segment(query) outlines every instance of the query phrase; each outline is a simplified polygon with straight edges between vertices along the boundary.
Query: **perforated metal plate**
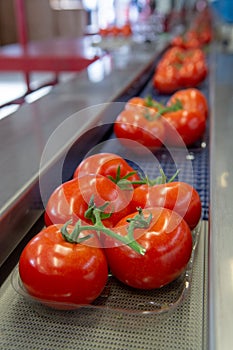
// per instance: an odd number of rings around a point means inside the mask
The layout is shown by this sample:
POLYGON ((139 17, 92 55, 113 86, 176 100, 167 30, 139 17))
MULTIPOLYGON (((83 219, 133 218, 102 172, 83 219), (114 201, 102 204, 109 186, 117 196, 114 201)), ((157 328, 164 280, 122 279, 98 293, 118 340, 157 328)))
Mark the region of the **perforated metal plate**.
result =
MULTIPOLYGON (((206 349, 206 301, 207 265, 207 221, 202 221, 202 225, 199 244, 194 262, 190 294, 185 300, 174 312, 163 315, 137 315, 111 311, 107 308, 97 309, 84 309, 67 312, 51 311, 46 313, 44 309, 35 308, 14 290, 9 278, 0 289, 0 350, 53 350, 94 349, 125 350, 132 349, 136 350, 173 349, 185 350, 198 349, 206 349)), ((208 149, 184 153, 176 149, 175 163, 166 152, 158 153, 156 157, 168 177, 173 175, 175 168, 181 168, 181 179, 188 182, 193 182, 201 197, 203 208, 202 218, 206 219, 208 215, 208 149), (192 166, 188 166, 190 161, 192 166)), ((150 176, 157 176, 159 170, 144 158, 140 166, 150 176)), ((126 295, 123 303, 130 304, 130 297, 126 295)), ((101 151, 113 151, 106 144, 101 151)), ((116 299, 116 308, 118 300, 116 299)))
POLYGON ((51 311, 47 313, 40 311, 27 302, 24 298, 16 293, 11 284, 10 276, 0 290, 0 350, 61 350, 92 349, 127 350, 131 349, 138 350, 152 350, 156 349, 165 350, 176 350, 206 349, 206 287, 207 277, 206 273, 207 259, 207 222, 202 222, 201 234, 194 265, 193 277, 190 294, 182 305, 172 313, 164 316, 142 315, 135 315, 115 312, 111 312, 107 309, 83 309, 65 312, 51 311))
MULTIPOLYGON (((84 305, 81 307, 98 308, 103 308, 121 313, 142 314, 153 314, 154 316, 173 312, 185 299, 189 293, 192 280, 193 266, 195 259, 197 246, 198 246, 201 230, 201 226, 199 223, 196 228, 192 231, 193 247, 189 262, 186 268, 180 276, 171 283, 160 288, 149 290, 143 290, 137 289, 127 286, 119 281, 110 273, 105 288, 97 299, 93 301, 91 305, 84 305)), ((19 275, 18 267, 16 266, 11 278, 12 285, 17 292, 25 298, 28 302, 32 304, 34 309, 37 309, 41 315, 43 311, 47 316, 50 311, 51 301, 42 300, 33 298, 29 295, 24 287, 19 275)), ((57 307, 62 308, 67 310, 80 308, 80 305, 65 303, 56 303, 57 307)))

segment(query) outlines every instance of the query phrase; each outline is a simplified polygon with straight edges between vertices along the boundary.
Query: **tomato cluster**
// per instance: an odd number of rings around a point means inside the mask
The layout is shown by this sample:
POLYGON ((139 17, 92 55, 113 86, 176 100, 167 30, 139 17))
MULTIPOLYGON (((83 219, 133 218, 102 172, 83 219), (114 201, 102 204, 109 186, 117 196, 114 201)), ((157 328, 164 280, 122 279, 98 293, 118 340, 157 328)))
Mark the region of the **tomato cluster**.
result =
POLYGON ((197 191, 187 183, 166 181, 166 175, 161 171, 161 175, 152 181, 147 178, 143 178, 122 158, 116 154, 106 153, 100 153, 85 158, 78 166, 74 173, 74 178, 62 184, 52 193, 46 206, 45 219, 47 226, 28 243, 21 254, 19 262, 19 271, 22 282, 29 294, 52 307, 61 308, 68 308, 91 303, 102 293, 107 281, 109 268, 113 275, 123 283, 131 287, 143 289, 150 289, 159 288, 173 281, 184 271, 190 258, 192 249, 192 237, 191 230, 197 225, 201 215, 201 202, 197 191))
POLYGON ((195 48, 201 48, 207 45, 211 42, 213 37, 212 24, 212 17, 208 8, 206 8, 206 9, 198 13, 198 14, 189 29, 186 30, 183 35, 176 35, 171 41, 171 45, 174 46, 178 46, 186 49, 195 48))
POLYGON ((105 28, 100 28, 99 33, 102 37, 128 37, 132 35, 132 29, 130 24, 128 23, 125 24, 121 26, 113 25, 111 25, 105 28))
POLYGON ((191 30, 191 29, 187 31, 182 35, 178 35, 174 37, 171 41, 171 45, 174 46, 180 47, 186 49, 191 49, 202 48, 202 47, 210 42, 212 38, 212 34, 210 30, 208 29, 204 29, 204 31, 201 27, 200 30, 191 30))
POLYGON ((190 146, 200 139, 206 129, 206 121, 208 113, 208 107, 207 100, 202 92, 195 88, 187 88, 175 92, 164 105, 150 98, 135 97, 130 99, 126 104, 124 109, 117 117, 114 124, 114 132, 119 141, 127 147, 134 149, 135 152, 143 152, 141 145, 153 151, 155 151, 163 146, 190 146), (136 141, 139 147, 135 144, 136 141))
POLYGON ((176 46, 168 49, 163 55, 155 70, 153 78, 153 85, 156 90, 161 93, 168 94, 172 93, 177 90, 183 88, 191 87, 195 87, 199 85, 206 78, 208 71, 205 54, 202 49, 198 48, 189 49, 185 49, 181 47, 176 46))

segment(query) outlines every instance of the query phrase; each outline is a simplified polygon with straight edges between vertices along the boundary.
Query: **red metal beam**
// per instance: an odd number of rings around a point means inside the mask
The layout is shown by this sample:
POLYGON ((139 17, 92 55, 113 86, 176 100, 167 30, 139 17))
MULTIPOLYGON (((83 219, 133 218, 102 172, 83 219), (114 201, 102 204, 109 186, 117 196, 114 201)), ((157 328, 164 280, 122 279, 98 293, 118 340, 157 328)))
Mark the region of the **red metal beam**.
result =
POLYGON ((15 0, 15 12, 17 28, 18 40, 22 47, 26 49, 28 41, 28 32, 27 27, 26 12, 24 0, 15 0))

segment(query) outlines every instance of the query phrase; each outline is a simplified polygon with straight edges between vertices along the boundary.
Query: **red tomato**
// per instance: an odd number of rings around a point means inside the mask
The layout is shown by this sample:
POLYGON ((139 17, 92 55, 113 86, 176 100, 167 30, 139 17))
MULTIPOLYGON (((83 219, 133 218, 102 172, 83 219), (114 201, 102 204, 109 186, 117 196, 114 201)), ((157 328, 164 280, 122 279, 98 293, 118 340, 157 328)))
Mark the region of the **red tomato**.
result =
POLYGON ((64 223, 70 220, 74 223, 80 219, 89 223, 93 222, 85 217, 85 213, 92 197, 93 197, 95 205, 98 207, 102 206, 108 202, 109 204, 104 210, 104 212, 112 215, 108 218, 103 219, 103 224, 108 227, 113 226, 124 216, 130 212, 130 208, 129 203, 132 196, 132 191, 127 191, 125 192, 113 182, 107 178, 98 174, 90 174, 82 177, 73 179, 62 184, 51 194, 45 209, 45 223, 47 226, 54 224, 64 223))
POLYGON ((156 70, 154 75, 153 78, 153 87, 159 91, 160 93, 169 94, 175 91, 179 88, 180 84, 179 70, 177 66, 175 65, 170 64, 165 66, 161 68, 156 70))
POLYGON ((207 44, 212 40, 213 33, 212 30, 212 23, 213 17, 209 7, 207 6, 205 9, 198 13, 198 14, 195 18, 192 25, 193 25, 193 31, 194 29, 198 36, 198 37, 202 44, 202 45, 207 44))
POLYGON ((201 213, 202 209, 201 202, 198 192, 192 186, 187 183, 183 182, 173 182, 151 186, 147 185, 147 184, 139 186, 134 192, 131 204, 132 210, 133 211, 139 207, 143 208, 158 207, 162 207, 167 208, 176 212, 185 220, 191 229, 194 229, 197 225, 201 217, 201 213))
MULTIPOLYGON (((203 81, 206 77, 208 72, 208 70, 206 62, 206 58, 204 53, 202 49, 189 49, 191 50, 187 50, 187 53, 184 59, 184 66, 189 66, 190 62, 194 63, 193 64, 192 70, 190 67, 186 69, 188 71, 187 75, 195 74, 195 76, 192 76, 192 80, 190 77, 190 84, 195 83, 195 85, 197 85, 203 81)), ((184 73, 182 77, 184 80, 184 73)), ((192 87, 194 87, 193 84, 192 87)))
POLYGON ((204 28, 204 29, 199 31, 199 34, 200 40, 202 43, 203 44, 209 44, 212 40, 213 34, 211 28, 204 28))
POLYGON ((207 100, 204 94, 199 90, 195 88, 190 88, 186 89, 180 90, 173 94, 167 103, 167 106, 170 106, 175 103, 176 103, 178 99, 180 101, 182 105, 182 109, 187 110, 196 110, 203 114, 204 114, 206 118, 208 114, 208 105, 207 100))
POLYGON ((184 40, 182 35, 176 35, 176 36, 172 38, 171 43, 172 46, 182 47, 183 49, 184 45, 184 40))
POLYGON ((120 30, 120 34, 126 37, 127 37, 132 35, 132 29, 130 24, 128 23, 124 24, 120 29, 122 30, 120 30))
POLYGON ((121 32, 121 30, 118 26, 114 25, 110 27, 109 28, 109 34, 113 36, 118 36, 121 32))
POLYGON ((211 41, 212 36, 210 28, 205 28, 205 24, 204 26, 200 23, 196 29, 187 31, 183 36, 179 35, 174 37, 171 42, 171 45, 180 47, 186 49, 195 48, 199 48, 208 43, 211 41))
POLYGON ((119 184, 120 180, 124 180, 125 178, 129 181, 139 181, 140 179, 139 175, 135 171, 123 158, 115 154, 109 153, 101 153, 95 154, 90 156, 86 158, 79 164, 74 173, 74 178, 79 177, 90 174, 98 174, 102 175, 106 177, 111 177, 111 179, 114 179, 114 182, 119 184), (120 167, 120 177, 118 180, 118 173, 120 167), (133 172, 136 173, 128 177, 128 175, 133 172))
POLYGON ((144 108, 145 111, 149 110, 151 112, 149 113, 158 112, 159 108, 163 108, 165 106, 158 102, 151 97, 149 96, 144 98, 142 97, 136 96, 128 100, 125 106, 125 109, 128 110, 135 110, 135 107, 140 107, 142 111, 144 106, 145 110, 144 108))
POLYGON ((180 86, 183 87, 195 87, 199 84, 206 78, 207 74, 207 67, 205 62, 201 60, 196 62, 192 60, 188 60, 180 67, 179 72, 180 86))
POLYGON ((202 44, 196 31, 190 30, 186 32, 183 38, 183 47, 186 49, 194 49, 199 48, 203 45, 202 44))
POLYGON ((173 47, 166 52, 165 52, 155 70, 153 78, 153 85, 155 89, 162 93, 171 93, 181 88, 186 87, 194 87, 201 83, 205 79, 208 72, 204 54, 202 50, 198 48, 194 49, 186 49, 179 47, 173 47))
POLYGON ((134 111, 135 107, 136 106, 143 107, 147 107, 145 100, 143 97, 136 96, 131 98, 127 101, 127 102, 125 106, 125 109, 133 109, 134 111))
MULTIPOLYGON (((127 147, 132 147, 137 152, 135 145, 131 146, 130 142, 127 142, 127 140, 135 141, 153 151, 154 151, 161 147, 163 143, 164 137, 164 128, 163 124, 160 119, 156 116, 156 112, 149 108, 143 108, 135 107, 135 109, 123 110, 117 117, 114 124, 114 130, 115 134, 120 141, 127 147)), ((141 148, 138 148, 138 152, 141 152, 141 148)))
POLYGON ((172 47, 165 52, 162 57, 155 70, 153 78, 153 84, 154 88, 158 90, 160 93, 169 94, 175 91, 180 88, 180 83, 179 70, 183 62, 185 49, 184 51, 182 48, 176 47, 172 47))
POLYGON ((163 120, 166 132, 165 135, 166 136, 165 141, 165 145, 168 146, 182 147, 184 143, 187 147, 192 145, 201 138, 204 133, 206 129, 206 119, 204 115, 198 111, 188 110, 184 110, 182 109, 180 110, 163 114, 163 120))
POLYGON ((199 48, 200 49, 193 49, 185 50, 185 53, 183 61, 186 62, 192 61, 196 63, 201 61, 205 61, 206 59, 205 55, 203 50, 199 48))
POLYGON ((100 28, 99 33, 100 35, 104 37, 108 35, 109 33, 108 34, 108 29, 106 28, 100 28))
POLYGON ((166 66, 169 64, 182 64, 186 51, 184 49, 177 47, 171 47, 164 53, 159 63, 158 62, 158 67, 162 66, 166 66))
MULTIPOLYGON (((144 256, 136 253, 126 245, 122 245, 117 241, 107 237, 105 241, 107 261, 114 276, 122 282, 131 287, 142 289, 152 289, 161 287, 175 280, 185 269, 190 258, 192 249, 192 237, 191 232, 187 224, 176 212, 163 208, 152 208, 142 210, 146 218, 152 213, 152 219, 148 228, 134 230, 134 237, 138 243, 146 249, 144 256)), ((115 228, 119 235, 125 236, 127 229, 127 220, 134 218, 136 214, 133 213, 120 221, 115 228)))
MULTIPOLYGON (((82 243, 70 243, 65 240, 61 233, 61 225, 53 225, 44 229, 34 237, 31 240, 24 248, 19 260, 19 272, 23 285, 31 296, 38 298, 43 302, 51 301, 48 305, 59 308, 70 308, 69 304, 90 304, 100 295, 106 283, 108 274, 108 267, 106 259, 97 239, 92 237, 82 243)), ((74 228, 68 225, 69 235, 74 228)), ((83 237, 82 232, 79 237, 83 237)), ((86 236, 89 233, 85 232, 86 236)))

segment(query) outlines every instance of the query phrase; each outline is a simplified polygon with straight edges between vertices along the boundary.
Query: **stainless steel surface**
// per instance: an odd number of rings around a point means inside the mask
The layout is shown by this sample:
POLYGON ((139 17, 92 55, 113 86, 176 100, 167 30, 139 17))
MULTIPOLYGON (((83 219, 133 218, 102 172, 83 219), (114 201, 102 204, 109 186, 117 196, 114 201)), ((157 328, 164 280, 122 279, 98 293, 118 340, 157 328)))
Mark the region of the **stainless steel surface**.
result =
POLYGON ((209 338, 211 350, 226 350, 233 349, 233 333, 232 329, 233 321, 233 217, 233 163, 232 159, 233 145, 233 54, 225 53, 216 48, 215 62, 213 72, 213 78, 210 83, 212 87, 211 116, 211 134, 210 181, 210 221, 209 264, 209 338))
MULTIPOLYGON (((87 71, 80 73, 74 81, 58 85, 45 97, 31 104, 24 105, 16 112, 10 116, 0 121, 0 222, 1 226, 0 241, 0 265, 8 256, 23 236, 21 229, 23 220, 25 221, 24 232, 28 231, 35 220, 29 221, 27 217, 29 212, 36 213, 37 218, 41 213, 38 195, 38 180, 41 158, 45 147, 54 130, 76 113, 88 107, 115 100, 120 94, 131 86, 140 83, 140 77, 154 61, 156 57, 165 46, 166 42, 162 41, 152 45, 147 44, 139 46, 135 44, 119 48, 111 55, 107 55, 91 65, 87 71), (12 216, 13 207, 14 211, 12 216)), ((83 134, 86 127, 97 124, 99 116, 94 113, 90 113, 85 117, 75 118, 75 126, 71 124, 67 129, 67 135, 63 134, 53 151, 54 160, 61 150, 62 144, 68 144, 83 134)))

